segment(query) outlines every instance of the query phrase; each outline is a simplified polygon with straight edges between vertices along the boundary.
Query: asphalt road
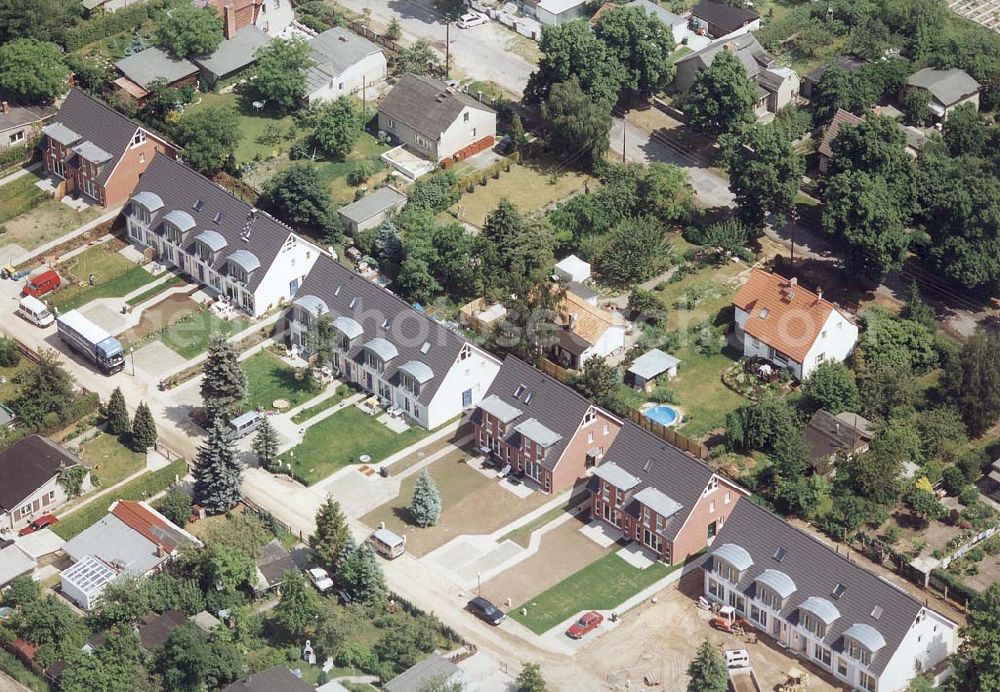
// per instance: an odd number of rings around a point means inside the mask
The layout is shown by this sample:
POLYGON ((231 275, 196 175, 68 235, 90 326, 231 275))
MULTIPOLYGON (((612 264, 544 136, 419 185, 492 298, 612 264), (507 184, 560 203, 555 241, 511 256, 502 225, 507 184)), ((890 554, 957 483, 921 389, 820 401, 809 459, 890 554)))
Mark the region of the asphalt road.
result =
MULTIPOLYGON (((515 50, 516 44, 525 39, 509 29, 492 21, 486 24, 468 29, 460 29, 452 25, 450 32, 452 66, 463 75, 482 80, 490 80, 519 97, 536 66, 515 50)), ((432 0, 380 0, 374 3, 363 0, 337 0, 338 4, 359 13, 370 8, 374 30, 383 31, 394 17, 401 23, 404 42, 412 42, 418 39, 426 40, 443 58, 446 46, 446 24, 437 11, 432 0)))

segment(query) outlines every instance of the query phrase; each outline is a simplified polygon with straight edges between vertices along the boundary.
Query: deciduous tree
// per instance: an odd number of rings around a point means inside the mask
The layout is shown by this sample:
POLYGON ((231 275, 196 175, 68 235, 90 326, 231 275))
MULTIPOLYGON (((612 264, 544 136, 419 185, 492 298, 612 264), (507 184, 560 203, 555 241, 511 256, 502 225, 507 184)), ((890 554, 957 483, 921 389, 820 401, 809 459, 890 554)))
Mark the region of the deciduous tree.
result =
POLYGON ((857 411, 860 406, 860 398, 854 375, 844 364, 836 361, 825 361, 815 368, 802 384, 802 393, 816 409, 822 408, 835 415, 844 411, 857 411))
POLYGON ((305 70, 314 64, 308 44, 304 39, 296 37, 291 39, 276 39, 256 50, 255 57, 255 65, 252 80, 254 87, 263 98, 283 112, 291 108, 306 92, 305 70))
POLYGON ((264 184, 265 193, 283 218, 290 223, 311 226, 325 233, 327 239, 331 240, 342 235, 342 227, 335 214, 331 210, 331 200, 328 186, 320 179, 317 167, 298 161, 284 169, 264 184))
POLYGON ((600 273, 602 281, 613 286, 629 286, 649 279, 670 264, 672 257, 672 249, 668 242, 664 228, 657 219, 646 216, 625 219, 617 224, 611 232, 596 259, 596 268, 600 273))
POLYGON ((526 662, 523 666, 515 681, 517 692, 547 692, 548 688, 547 684, 542 674, 540 666, 534 663, 526 662))
POLYGON ((942 136, 951 156, 970 156, 977 157, 983 154, 989 139, 989 130, 981 118, 976 106, 971 103, 963 103, 952 110, 942 127, 942 136))
POLYGON ((190 494, 182 489, 177 489, 169 492, 154 504, 155 508, 168 519, 175 524, 183 528, 191 519, 193 508, 192 498, 190 494))
POLYGON ((735 196, 740 220, 753 227, 761 227, 768 215, 789 210, 798 191, 805 168, 805 161, 796 151, 785 131, 773 125, 749 127, 738 136, 726 157, 731 189, 735 196))
POLYGON ((1000 642, 997 637, 997 633, 1000 629, 1000 583, 994 582, 976 600, 973 607, 969 609, 967 624, 961 631, 962 642, 954 659, 955 667, 955 689, 993 691, 1000 690, 1000 642))
POLYGON ((538 68, 530 77, 525 92, 527 99, 536 102, 548 100, 553 85, 567 82, 573 77, 577 78, 579 87, 592 101, 608 111, 617 100, 621 86, 625 80, 625 70, 606 45, 591 29, 585 20, 576 20, 557 25, 543 27, 539 48, 543 54, 538 68))
POLYGON ((610 145, 608 135, 612 121, 610 107, 606 102, 596 101, 582 89, 578 78, 575 74, 566 81, 552 83, 542 107, 543 116, 551 125, 550 147, 561 154, 569 162, 579 163, 583 167, 589 167, 603 158, 610 145))
POLYGON ((157 657, 157 670, 162 675, 165 686, 169 689, 185 690, 208 689, 219 689, 243 675, 243 658, 238 648, 233 644, 219 639, 211 640, 208 635, 189 622, 170 632, 164 647, 157 657))
POLYGON ((624 78, 621 86, 645 95, 663 90, 673 80, 675 68, 671 55, 675 46, 671 28, 667 26, 654 14, 647 14, 643 7, 620 6, 601 16, 594 30, 598 39, 604 43, 610 56, 624 67, 624 78))
POLYGON ((436 483, 425 468, 420 473, 417 479, 409 508, 410 514, 416 524, 423 528, 437 524, 440 518, 442 508, 440 495, 436 483))
POLYGON ((62 420, 74 398, 73 380, 63 367, 56 352, 51 350, 43 350, 40 354, 41 363, 26 372, 20 384, 20 393, 10 404, 17 415, 20 427, 30 430, 37 430, 58 424, 62 420))
POLYGON ((225 168, 242 136, 237 113, 234 109, 211 107, 185 113, 177 123, 174 132, 177 140, 184 148, 183 157, 198 171, 210 175, 225 168))
POLYGON ((945 398, 959 410, 970 433, 975 436, 979 436, 995 424, 1000 416, 1000 339, 994 331, 979 331, 966 342, 959 353, 946 364, 942 387, 945 398))
POLYGON ((723 50, 716 54, 710 66, 697 74, 686 99, 684 108, 690 124, 697 129, 715 134, 736 132, 755 121, 756 87, 747 74, 746 70, 735 53, 723 50))
POLYGON ((177 58, 197 57, 208 55, 217 49, 223 40, 222 22, 214 8, 210 6, 201 7, 182 3, 171 8, 156 27, 156 38, 158 45, 168 50, 177 58))
POLYGON ((319 602, 316 592, 299 570, 289 570, 284 574, 280 601, 274 609, 274 620, 295 638, 300 639, 315 627, 319 602))
POLYGON ((321 115, 317 120, 314 136, 316 143, 330 156, 336 159, 342 159, 351 152, 362 132, 363 120, 363 113, 346 97, 341 97, 331 103, 324 106, 321 115))
POLYGON ((0 93, 24 103, 34 104, 48 102, 66 93, 69 87, 69 70, 57 45, 30 38, 23 38, 0 45, 0 93))

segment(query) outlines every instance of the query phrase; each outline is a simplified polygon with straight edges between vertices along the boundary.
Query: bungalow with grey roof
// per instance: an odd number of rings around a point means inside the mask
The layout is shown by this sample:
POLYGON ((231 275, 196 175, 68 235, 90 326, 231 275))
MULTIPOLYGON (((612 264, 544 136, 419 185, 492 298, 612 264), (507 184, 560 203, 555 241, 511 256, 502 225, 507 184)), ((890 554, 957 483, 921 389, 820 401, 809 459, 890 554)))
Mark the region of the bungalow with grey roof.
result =
POLYGON ((901 97, 915 89, 923 89, 929 93, 931 113, 940 120, 946 120, 950 112, 960 105, 971 102, 978 111, 982 86, 965 71, 957 68, 941 70, 927 67, 920 70, 910 76, 901 91, 901 97))
POLYGON ((3 100, 0 104, 0 152, 5 151, 11 147, 33 144, 38 137, 43 123, 54 115, 56 108, 35 106, 22 106, 3 100))
POLYGON ((149 96, 149 90, 154 83, 161 83, 167 87, 180 88, 187 86, 197 86, 199 69, 195 64, 185 58, 176 58, 158 47, 151 47, 125 57, 114 64, 121 76, 113 82, 126 95, 142 105, 149 96))
POLYGON ((388 73, 386 56, 380 47, 368 40, 340 27, 335 27, 316 36, 309 41, 310 56, 314 64, 306 70, 306 102, 310 105, 354 94, 366 88, 384 81, 388 73))
POLYGON ((337 211, 345 233, 352 236, 363 230, 378 226, 391 212, 401 209, 407 203, 407 197, 390 186, 383 186, 352 203, 342 207, 337 211))

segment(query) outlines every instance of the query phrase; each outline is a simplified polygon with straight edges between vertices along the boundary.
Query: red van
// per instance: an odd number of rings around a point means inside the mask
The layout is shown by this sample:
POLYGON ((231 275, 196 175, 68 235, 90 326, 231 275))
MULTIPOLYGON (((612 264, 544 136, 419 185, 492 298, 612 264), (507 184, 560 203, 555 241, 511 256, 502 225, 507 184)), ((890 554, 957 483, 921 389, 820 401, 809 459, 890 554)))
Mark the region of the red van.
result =
POLYGON ((53 270, 46 270, 28 279, 23 289, 23 294, 32 296, 38 298, 56 289, 60 286, 61 282, 59 275, 53 270))

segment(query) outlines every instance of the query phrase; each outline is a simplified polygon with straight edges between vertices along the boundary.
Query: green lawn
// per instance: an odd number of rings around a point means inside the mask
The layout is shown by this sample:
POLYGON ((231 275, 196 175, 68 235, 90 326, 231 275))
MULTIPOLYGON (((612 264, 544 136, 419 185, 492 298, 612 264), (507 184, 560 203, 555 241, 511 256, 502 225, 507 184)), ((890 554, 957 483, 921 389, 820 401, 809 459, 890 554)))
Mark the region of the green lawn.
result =
POLYGON ((565 514, 578 504, 581 498, 580 493, 570 497, 563 503, 520 527, 509 532, 501 537, 498 542, 510 540, 526 548, 529 546, 532 534, 560 516, 565 514))
POLYGON ((307 430, 302 443, 279 458, 284 463, 291 463, 294 476, 310 486, 343 466, 356 462, 358 457, 365 454, 370 456, 374 464, 422 439, 429 432, 418 427, 413 427, 402 433, 395 433, 355 406, 350 406, 321 421, 307 430))
POLYGON ((116 251, 110 251, 106 243, 92 247, 59 265, 58 270, 63 280, 62 287, 46 298, 63 312, 77 308, 95 299, 121 297, 153 281, 154 277, 148 272, 116 251), (95 278, 95 284, 91 287, 87 281, 92 273, 95 278))
POLYGON ((341 384, 337 388, 334 394, 315 405, 306 407, 291 417, 293 423, 300 424, 308 420, 322 412, 337 405, 344 399, 351 395, 353 390, 346 384, 341 384))
POLYGON ((167 328, 159 338, 167 346, 186 359, 191 359, 206 351, 213 335, 218 334, 229 337, 246 329, 250 324, 249 319, 238 317, 228 321, 223 320, 208 310, 203 310, 178 321, 167 328))
POLYGON ((678 565, 669 566, 659 561, 643 570, 633 567, 615 553, 609 553, 525 603, 510 611, 510 616, 537 634, 542 634, 581 611, 590 610, 610 610, 616 608, 629 598, 682 566, 678 565), (521 615, 522 608, 527 608, 527 615, 521 615))
POLYGON ((113 435, 102 433, 96 437, 84 443, 81 447, 79 455, 81 459, 91 470, 92 482, 103 487, 111 486, 146 466, 146 454, 137 453, 126 447, 113 435))
POLYGON ((273 402, 278 399, 286 399, 289 403, 289 408, 294 408, 315 397, 319 392, 312 390, 307 381, 296 379, 295 370, 267 350, 262 350, 242 362, 247 381, 247 392, 244 401, 248 410, 272 408, 273 402))
POLYGON ((257 157, 266 159, 277 153, 287 152, 295 138, 290 136, 295 126, 294 119, 289 115, 279 117, 267 109, 263 110, 258 114, 253 110, 250 99, 234 92, 224 94, 204 93, 200 95, 200 101, 187 107, 187 112, 194 112, 208 107, 219 108, 234 108, 239 115, 239 127, 240 139, 235 149, 236 164, 242 164, 253 160, 257 157))
POLYGON ((7 184, 0 188, 0 225, 30 210, 42 202, 49 195, 34 184, 40 179, 33 174, 27 174, 7 184))
POLYGON ((32 362, 22 355, 18 365, 11 367, 0 367, 0 403, 9 402, 17 396, 21 386, 13 380, 20 375, 32 369, 34 366, 32 362))

